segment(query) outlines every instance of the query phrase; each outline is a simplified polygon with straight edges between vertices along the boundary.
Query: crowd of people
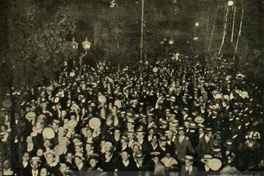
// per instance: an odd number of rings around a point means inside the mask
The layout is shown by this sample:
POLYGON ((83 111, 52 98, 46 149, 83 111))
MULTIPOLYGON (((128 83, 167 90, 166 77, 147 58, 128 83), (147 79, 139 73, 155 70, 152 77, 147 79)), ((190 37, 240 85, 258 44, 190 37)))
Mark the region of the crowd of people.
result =
POLYGON ((1 124, 1 143, 7 142, 11 133, 15 136, 12 139, 20 154, 16 158, 17 164, 9 167, 10 160, 5 160, 3 167, 7 175, 35 176, 98 175, 120 175, 124 174, 139 175, 194 175, 200 171, 206 172, 217 171, 254 171, 263 170, 264 166, 263 143, 263 109, 259 102, 259 89, 254 84, 249 82, 246 76, 237 72, 233 61, 228 61, 222 58, 216 58, 212 61, 206 57, 184 56, 178 53, 171 59, 159 60, 152 64, 142 62, 122 68, 112 66, 105 62, 98 62, 95 67, 84 65, 80 68, 66 62, 63 65, 58 79, 51 81, 50 85, 41 86, 22 92, 20 98, 19 105, 16 109, 14 128, 10 128, 8 120, 1 124))

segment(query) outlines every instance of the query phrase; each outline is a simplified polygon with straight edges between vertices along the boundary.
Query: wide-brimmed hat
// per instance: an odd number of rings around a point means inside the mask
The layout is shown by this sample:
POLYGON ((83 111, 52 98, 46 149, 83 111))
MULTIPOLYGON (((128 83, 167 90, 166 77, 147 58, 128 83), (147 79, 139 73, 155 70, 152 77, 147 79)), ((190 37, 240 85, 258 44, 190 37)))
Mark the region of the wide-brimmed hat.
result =
POLYGON ((133 142, 133 144, 131 146, 132 150, 136 145, 139 149, 140 150, 142 150, 142 148, 141 144, 137 142, 133 142))
POLYGON ((201 160, 204 164, 207 160, 213 159, 213 156, 210 154, 205 154, 201 160))
POLYGON ((203 117, 199 116, 197 116, 194 121, 199 124, 202 124, 205 120, 203 117))
POLYGON ((221 168, 222 164, 221 160, 214 158, 212 159, 210 159, 208 164, 209 166, 213 171, 217 171, 221 168))
POLYGON ((99 118, 93 117, 95 118, 91 118, 89 121, 89 127, 93 129, 97 129, 100 128, 101 124, 101 122, 99 118))
POLYGON ((58 154, 53 150, 49 150, 44 153, 44 156, 47 160, 47 156, 50 154, 51 154, 55 157, 54 158, 58 157, 58 154))
POLYGON ((55 133, 54 129, 50 127, 47 127, 43 129, 42 133, 43 139, 53 139, 55 137, 55 133))
POLYGON ((27 120, 31 120, 35 118, 36 117, 36 113, 34 112, 28 112, 25 116, 25 117, 27 120))
POLYGON ((157 157, 158 157, 162 154, 158 151, 154 151, 150 153, 151 157, 154 157, 152 158, 157 157))
POLYGON ((137 153, 136 151, 135 158, 139 159, 143 159, 145 156, 142 151, 138 151, 137 153))

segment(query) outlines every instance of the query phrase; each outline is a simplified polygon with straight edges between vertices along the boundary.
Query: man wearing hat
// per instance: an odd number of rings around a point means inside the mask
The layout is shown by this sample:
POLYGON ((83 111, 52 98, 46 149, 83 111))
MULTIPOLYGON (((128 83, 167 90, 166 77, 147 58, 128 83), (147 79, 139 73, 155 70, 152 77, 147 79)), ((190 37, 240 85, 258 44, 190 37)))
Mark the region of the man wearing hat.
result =
POLYGON ((45 152, 44 156, 46 160, 45 164, 44 165, 45 169, 46 167, 47 169, 51 174, 55 174, 55 176, 58 172, 58 170, 59 156, 54 152, 56 151, 50 150, 49 150, 45 152))
POLYGON ((179 127, 178 132, 179 135, 176 138, 174 144, 175 153, 177 156, 179 161, 182 163, 184 162, 184 158, 188 151, 189 152, 193 154, 195 153, 194 149, 188 137, 186 135, 185 137, 184 127, 179 127))
POLYGON ((116 168, 121 175, 122 175, 121 173, 125 171, 134 171, 136 166, 135 162, 131 157, 129 151, 125 150, 121 151, 120 155, 121 157, 121 161, 120 159, 116 167, 116 168))
POLYGON ((98 158, 99 160, 99 154, 95 153, 93 153, 88 160, 89 163, 89 167, 87 171, 87 175, 96 175, 104 171, 99 167, 98 158))
POLYGON ((84 162, 83 154, 81 153, 76 153, 74 156, 74 171, 87 171, 88 168, 87 167, 84 162))
POLYGON ((138 174, 136 175, 144 175, 150 171, 151 167, 150 168, 150 163, 145 159, 145 155, 141 152, 143 151, 139 151, 135 153, 134 158, 136 165, 134 172, 135 170, 138 174))
POLYGON ((213 157, 211 154, 205 154, 201 160, 198 165, 198 170, 201 171, 209 172, 212 171, 209 165, 209 161, 214 158, 213 157))
POLYGON ((138 130, 136 133, 136 137, 137 141, 142 147, 142 151, 145 153, 149 153, 150 151, 150 146, 149 141, 148 143, 145 139, 145 132, 141 130, 138 130))
POLYGON ((234 165, 234 167, 237 167, 234 164, 237 162, 236 159, 237 154, 236 154, 233 144, 233 140, 229 139, 228 138, 225 142, 224 146, 223 159, 223 164, 225 165, 234 165))
POLYGON ((185 164, 182 166, 181 171, 181 176, 195 176, 197 174, 197 170, 199 170, 194 166, 193 165, 193 156, 187 155, 185 157, 185 164))
POLYGON ((31 169, 27 171, 29 172, 24 175, 31 176, 38 176, 40 173, 40 165, 41 163, 39 157, 32 157, 31 161, 30 162, 31 169))
POLYGON ((199 158, 202 158, 203 155, 209 153, 211 153, 213 148, 212 139, 212 128, 205 128, 205 135, 201 138, 199 140, 198 145, 196 151, 197 149, 197 154, 199 158))
POLYGON ((152 157, 152 161, 154 165, 154 167, 153 176, 165 176, 165 166, 161 163, 159 157, 160 159, 160 152, 156 151, 154 151, 150 153, 151 157, 152 157))

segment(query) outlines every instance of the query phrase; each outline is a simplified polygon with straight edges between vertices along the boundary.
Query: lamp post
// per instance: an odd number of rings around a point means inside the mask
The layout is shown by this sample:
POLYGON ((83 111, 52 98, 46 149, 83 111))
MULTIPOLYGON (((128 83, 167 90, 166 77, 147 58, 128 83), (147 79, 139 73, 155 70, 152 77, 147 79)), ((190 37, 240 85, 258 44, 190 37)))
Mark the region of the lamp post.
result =
MULTIPOLYGON (((85 41, 81 43, 82 47, 84 52, 81 52, 80 56, 79 57, 79 65, 80 75, 82 72, 82 67, 83 59, 87 54, 87 53, 91 46, 91 42, 88 41, 87 37, 85 37, 85 41)), ((74 36, 72 40, 71 46, 73 50, 77 51, 78 49, 79 44, 76 42, 74 36)))
POLYGON ((140 45, 140 62, 141 60, 143 64, 144 45, 144 0, 142 0, 141 13, 141 30, 140 45))
POLYGON ((166 59, 168 59, 169 51, 170 48, 173 44, 174 46, 175 41, 172 39, 167 40, 169 39, 163 39, 161 42, 161 43, 165 49, 166 55, 166 59))

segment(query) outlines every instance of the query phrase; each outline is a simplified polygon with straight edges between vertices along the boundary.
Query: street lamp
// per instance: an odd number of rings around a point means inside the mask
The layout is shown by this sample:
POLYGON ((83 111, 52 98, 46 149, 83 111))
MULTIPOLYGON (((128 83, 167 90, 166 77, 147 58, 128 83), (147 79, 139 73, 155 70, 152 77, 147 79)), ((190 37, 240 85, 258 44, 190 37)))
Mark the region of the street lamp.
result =
MULTIPOLYGON (((81 75, 82 69, 83 58, 87 55, 87 51, 89 50, 91 46, 91 42, 88 41, 87 37, 85 37, 85 41, 81 44, 84 51, 83 53, 82 51, 79 57, 80 73, 81 75)), ((79 44, 76 42, 74 36, 71 43, 71 47, 76 51, 77 51, 79 44)))
POLYGON ((232 7, 234 5, 234 1, 232 0, 228 0, 228 4, 226 4, 230 7, 232 7))

